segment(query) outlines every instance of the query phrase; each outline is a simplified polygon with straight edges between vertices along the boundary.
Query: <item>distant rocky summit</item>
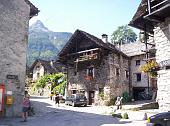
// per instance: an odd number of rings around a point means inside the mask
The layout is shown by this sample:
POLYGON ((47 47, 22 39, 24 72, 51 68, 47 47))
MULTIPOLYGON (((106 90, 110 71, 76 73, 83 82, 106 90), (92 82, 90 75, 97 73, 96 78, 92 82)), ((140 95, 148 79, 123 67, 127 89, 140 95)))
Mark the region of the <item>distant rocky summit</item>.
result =
POLYGON ((55 59, 58 53, 66 43, 69 39, 71 37, 72 33, 66 32, 55 32, 51 31, 46 27, 44 25, 40 20, 37 20, 36 22, 29 27, 29 36, 28 40, 27 57, 27 65, 30 66, 36 59, 51 60, 55 59))

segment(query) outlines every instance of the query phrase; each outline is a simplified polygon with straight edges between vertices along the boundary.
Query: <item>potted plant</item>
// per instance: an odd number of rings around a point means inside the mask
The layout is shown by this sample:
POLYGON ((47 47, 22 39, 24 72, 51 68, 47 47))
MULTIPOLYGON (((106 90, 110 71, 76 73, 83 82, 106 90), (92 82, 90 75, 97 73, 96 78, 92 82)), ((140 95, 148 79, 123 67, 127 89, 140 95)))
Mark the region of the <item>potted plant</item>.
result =
POLYGON ((149 61, 140 67, 140 70, 145 73, 148 73, 150 77, 157 77, 157 72, 159 69, 160 68, 158 64, 155 60, 151 60, 149 61))

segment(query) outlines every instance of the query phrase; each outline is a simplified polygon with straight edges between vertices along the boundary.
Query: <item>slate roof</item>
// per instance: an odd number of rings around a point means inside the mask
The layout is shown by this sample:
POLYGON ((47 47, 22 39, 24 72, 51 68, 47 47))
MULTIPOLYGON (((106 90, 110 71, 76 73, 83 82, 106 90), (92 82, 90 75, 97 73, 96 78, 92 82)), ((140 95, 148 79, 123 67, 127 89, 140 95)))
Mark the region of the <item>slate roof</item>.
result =
MULTIPOLYGON (((145 43, 142 43, 139 41, 136 42, 127 44, 123 44, 121 47, 121 51, 125 53, 127 55, 131 57, 132 56, 136 56, 144 54, 146 54, 146 52, 143 52, 146 50, 146 46, 145 43)), ((154 49, 154 47, 150 45, 147 45, 148 50, 153 49, 154 49)))
POLYGON ((69 49, 70 49, 70 45, 75 42, 76 39, 80 36, 82 36, 86 38, 91 40, 91 41, 95 43, 101 47, 102 47, 111 51, 115 51, 113 52, 118 53, 124 55, 122 56, 129 57, 121 51, 115 47, 116 46, 108 42, 106 43, 104 42, 100 39, 96 37, 95 36, 88 33, 84 31, 77 29, 79 30, 76 30, 72 36, 63 48, 59 53, 58 55, 59 57, 62 56, 66 55, 69 49))
POLYGON ((147 53, 141 51, 141 50, 145 50, 146 48, 144 43, 139 42, 135 42, 133 43, 125 44, 121 45, 121 51, 125 53, 127 55, 131 57, 131 56, 135 56, 145 54, 147 53))

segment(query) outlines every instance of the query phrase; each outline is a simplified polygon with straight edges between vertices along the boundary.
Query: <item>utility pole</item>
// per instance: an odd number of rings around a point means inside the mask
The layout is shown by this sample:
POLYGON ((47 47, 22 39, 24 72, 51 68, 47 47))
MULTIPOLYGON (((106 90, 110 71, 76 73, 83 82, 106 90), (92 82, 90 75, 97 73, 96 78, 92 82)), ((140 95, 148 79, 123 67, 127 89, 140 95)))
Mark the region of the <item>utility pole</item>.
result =
MULTIPOLYGON (((148 49, 148 44, 147 46, 148 42, 147 44, 148 40, 148 36, 146 30, 146 22, 145 24, 144 37, 145 46, 146 52, 146 63, 148 63, 149 57, 148 52, 149 54, 148 49)), ((147 93, 148 93, 147 95, 149 99, 149 92, 150 92, 149 89, 150 84, 149 83, 149 73, 147 73, 147 77, 148 89, 147 93)))

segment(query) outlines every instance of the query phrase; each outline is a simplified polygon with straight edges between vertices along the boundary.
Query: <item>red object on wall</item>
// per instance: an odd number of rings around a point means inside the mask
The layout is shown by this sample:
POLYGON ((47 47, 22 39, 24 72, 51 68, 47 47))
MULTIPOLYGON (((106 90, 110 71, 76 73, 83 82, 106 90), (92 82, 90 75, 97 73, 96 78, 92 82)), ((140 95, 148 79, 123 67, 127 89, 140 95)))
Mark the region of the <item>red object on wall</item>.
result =
POLYGON ((0 111, 3 111, 4 107, 4 103, 5 89, 5 85, 4 84, 0 84, 0 111))
POLYGON ((93 79, 92 76, 85 76, 85 79, 90 81, 91 80, 93 79))

